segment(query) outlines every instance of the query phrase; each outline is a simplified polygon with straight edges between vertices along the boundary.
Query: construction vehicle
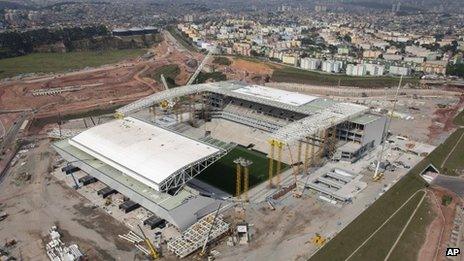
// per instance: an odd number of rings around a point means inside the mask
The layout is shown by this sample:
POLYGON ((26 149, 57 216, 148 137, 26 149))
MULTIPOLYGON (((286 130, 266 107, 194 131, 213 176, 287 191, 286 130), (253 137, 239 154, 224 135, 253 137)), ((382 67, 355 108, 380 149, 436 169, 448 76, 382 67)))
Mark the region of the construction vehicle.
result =
POLYGON ((322 247, 325 243, 326 242, 326 238, 325 238, 318 233, 316 233, 314 237, 311 239, 311 243, 318 247, 322 247))
POLYGON ((108 206, 112 204, 112 199, 110 195, 109 197, 107 197, 105 202, 105 206, 108 206))
POLYGON ((0 213, 0 221, 2 221, 8 217, 8 214, 6 213, 0 213))
POLYGON ((160 256, 158 252, 152 243, 148 238, 143 231, 141 226, 138 223, 138 226, 143 236, 145 242, 150 252, 150 257, 154 260, 155 260, 161 257, 160 256))

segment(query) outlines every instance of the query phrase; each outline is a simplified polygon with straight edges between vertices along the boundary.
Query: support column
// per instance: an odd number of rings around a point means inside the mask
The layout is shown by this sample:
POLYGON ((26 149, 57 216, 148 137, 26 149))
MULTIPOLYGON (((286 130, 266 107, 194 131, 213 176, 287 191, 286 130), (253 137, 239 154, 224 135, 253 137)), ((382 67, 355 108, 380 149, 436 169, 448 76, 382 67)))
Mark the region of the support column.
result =
POLYGON ((250 167, 246 166, 244 168, 244 197, 245 201, 248 201, 248 197, 249 181, 249 168, 250 167))
POLYGON ((272 182, 273 177, 273 173, 274 157, 274 141, 272 140, 269 141, 270 145, 269 160, 269 167, 268 165, 269 171, 268 173, 269 177, 269 187, 272 188, 273 186, 273 180, 272 182))
POLYGON ((236 165, 236 195, 237 199, 240 199, 241 195, 241 158, 237 158, 239 159, 234 160, 234 162, 236 165))
POLYGON ((280 180, 281 168, 282 154, 282 150, 283 144, 280 142, 279 141, 277 145, 278 147, 277 156, 277 160, 276 177, 276 186, 279 187, 280 185, 280 180))
MULTIPOLYGON (((298 174, 301 173, 301 167, 302 167, 300 163, 301 161, 301 156, 302 152, 301 151, 302 147, 302 143, 301 140, 298 140, 298 144, 297 159, 297 172, 298 174)), ((289 149, 290 151, 290 148, 289 149)))
POLYGON ((308 167, 309 153, 310 140, 309 137, 306 137, 305 151, 304 162, 304 171, 307 171, 308 167))
POLYGON ((310 166, 313 166, 315 163, 315 157, 316 157, 315 153, 315 149, 316 145, 315 146, 316 135, 312 135, 314 144, 311 147, 311 155, 310 166))

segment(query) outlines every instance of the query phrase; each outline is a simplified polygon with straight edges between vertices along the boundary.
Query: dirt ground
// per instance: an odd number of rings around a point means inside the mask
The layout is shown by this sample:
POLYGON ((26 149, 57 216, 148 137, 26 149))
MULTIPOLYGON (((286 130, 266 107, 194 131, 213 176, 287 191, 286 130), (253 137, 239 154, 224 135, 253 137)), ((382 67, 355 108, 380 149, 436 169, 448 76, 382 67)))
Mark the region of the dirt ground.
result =
POLYGON ((62 239, 66 244, 77 243, 84 254, 91 260, 135 260, 137 252, 128 243, 119 239, 118 234, 127 233, 127 229, 100 209, 94 209, 87 200, 72 189, 58 181, 48 173, 52 170, 51 161, 53 154, 49 145, 48 141, 38 141, 37 147, 26 153, 24 158, 11 169, 0 185, 0 211, 5 212, 9 215, 6 219, 0 222, 0 242, 14 238, 18 241, 17 245, 8 250, 17 258, 22 257, 23 260, 46 260, 45 245, 49 240, 47 231, 52 225, 57 225, 63 237, 62 239), (30 179, 26 178, 25 173, 31 174, 30 179))
POLYGON ((451 192, 441 188, 432 188, 431 190, 435 198, 432 198, 431 203, 432 209, 436 214, 436 218, 431 223, 427 229, 427 233, 426 240, 420 251, 419 250, 418 260, 434 260, 437 252, 436 260, 445 260, 445 256, 443 254, 448 246, 448 241, 450 237, 453 225, 457 205, 462 204, 461 200, 451 192), (443 195, 449 195, 453 197, 452 203, 445 207, 441 203, 441 199, 443 195))
POLYGON ((267 65, 263 63, 261 63, 253 62, 241 59, 233 59, 233 63, 232 63, 231 67, 235 69, 244 70, 248 71, 249 73, 262 74, 272 74, 273 70, 272 68, 267 65))
POLYGON ((444 222, 443 216, 441 212, 440 202, 435 193, 431 193, 428 195, 434 195, 431 197, 427 197, 427 200, 429 200, 432 211, 435 213, 435 219, 432 221, 427 229, 426 235, 426 239, 423 245, 418 254, 418 260, 434 260, 437 250, 438 245, 442 237, 444 222))
POLYGON ((158 83, 152 79, 147 79, 144 75, 154 71, 158 68, 170 64, 178 64, 181 70, 177 80, 181 85, 187 81, 192 71, 185 63, 190 59, 201 59, 201 54, 192 54, 180 51, 166 40, 151 49, 156 55, 148 60, 141 58, 123 61, 119 63, 94 69, 83 70, 76 72, 16 80, 7 81, 0 83, 0 109, 5 110, 32 109, 36 111, 35 118, 54 116, 58 114, 65 115, 70 113, 74 114, 94 109, 102 109, 115 106, 119 104, 123 105, 164 89, 161 83, 158 83), (80 90, 58 93, 60 94, 37 96, 32 95, 34 90, 53 89, 80 85, 80 90))
POLYGON ((440 136, 441 133, 445 132, 449 132, 456 127, 453 122, 453 120, 460 108, 464 107, 464 95, 460 95, 458 103, 452 106, 448 106, 445 108, 439 108, 434 112, 433 119, 434 124, 430 125, 428 129, 429 131, 429 140, 433 140, 440 136))

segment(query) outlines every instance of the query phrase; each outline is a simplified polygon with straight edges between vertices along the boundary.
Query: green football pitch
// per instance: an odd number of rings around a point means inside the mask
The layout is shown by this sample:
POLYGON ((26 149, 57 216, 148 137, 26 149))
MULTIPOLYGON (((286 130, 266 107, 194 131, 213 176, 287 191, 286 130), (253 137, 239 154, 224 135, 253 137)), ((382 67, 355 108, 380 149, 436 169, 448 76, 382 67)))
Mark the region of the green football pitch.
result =
MULTIPOLYGON (((216 162, 201 173, 196 178, 228 193, 233 195, 235 194, 236 172, 236 166, 233 161, 238 158, 241 157, 252 161, 253 163, 249 168, 249 187, 251 188, 267 180, 268 178, 268 159, 265 153, 247 149, 241 146, 237 146, 225 156, 216 162)), ((288 165, 282 163, 282 170, 288 168, 288 165)))

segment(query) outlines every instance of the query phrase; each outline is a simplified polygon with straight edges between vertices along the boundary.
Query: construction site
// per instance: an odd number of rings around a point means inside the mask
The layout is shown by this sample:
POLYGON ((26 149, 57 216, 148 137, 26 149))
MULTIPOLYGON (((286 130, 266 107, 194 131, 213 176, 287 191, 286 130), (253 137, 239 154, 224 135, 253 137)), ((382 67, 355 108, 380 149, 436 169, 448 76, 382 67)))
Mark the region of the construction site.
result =
MULTIPOLYGON (((334 205, 313 218, 312 224, 320 218, 320 223, 304 231, 314 235, 314 250, 338 231, 406 173, 407 166, 414 165, 435 147, 423 145, 423 151, 404 153, 392 150, 398 147, 407 152, 405 143, 392 137, 385 147, 389 122, 386 116, 374 112, 365 106, 234 81, 179 86, 156 93, 115 110, 115 119, 109 118, 93 127, 72 132, 65 125, 50 135, 57 140, 52 145, 59 155, 58 161, 62 163, 55 168, 53 175, 78 191, 96 205, 104 205, 107 212, 134 228, 143 224, 147 234, 155 233, 160 239, 154 249, 158 252, 183 258, 192 254, 236 257, 238 249, 270 232, 269 223, 260 221, 258 212, 270 212, 269 217, 281 214, 279 209, 304 207, 317 211, 321 204, 334 205), (228 249, 221 246, 213 252, 212 242, 227 241, 228 249), (339 219, 327 218, 336 214, 339 219)), ((120 235, 131 242, 135 238, 120 235)))
MULTIPOLYGON (((81 79, 86 72, 77 72, 54 78, 28 79, 7 84, 9 88, 0 89, 7 99, 1 101, 3 122, 14 133, 24 133, 25 140, 17 152, 6 150, 11 156, 9 175, 0 175, 3 186, 0 191, 0 232, 10 244, 0 254, 8 253, 25 259, 80 260, 85 256, 90 260, 204 259, 233 260, 308 260, 391 188, 447 138, 453 127, 450 120, 464 103, 461 92, 453 90, 409 89, 400 83, 396 89, 374 90, 311 86, 283 83, 268 83, 261 85, 264 75, 255 81, 250 80, 261 73, 242 74, 236 67, 248 63, 235 61, 230 68, 220 68, 233 80, 194 84, 200 72, 209 64, 210 53, 205 55, 187 51, 167 33, 164 41, 156 47, 154 58, 142 59, 91 71, 96 78, 81 79), (146 76, 175 60, 181 70, 174 80, 177 86, 171 89, 162 73, 158 82, 146 76), (84 116, 69 120, 60 119, 61 112, 78 111, 90 108, 106 109, 97 116, 84 116), (33 98, 28 108, 14 110, 23 95, 33 98), (52 119, 43 126, 34 126, 30 117, 33 112, 35 117, 52 119), (24 225, 28 228, 20 231, 13 229, 24 225), (189 67, 189 61, 202 60, 189 67)), ((15 140, 0 128, 4 145, 15 140)))

